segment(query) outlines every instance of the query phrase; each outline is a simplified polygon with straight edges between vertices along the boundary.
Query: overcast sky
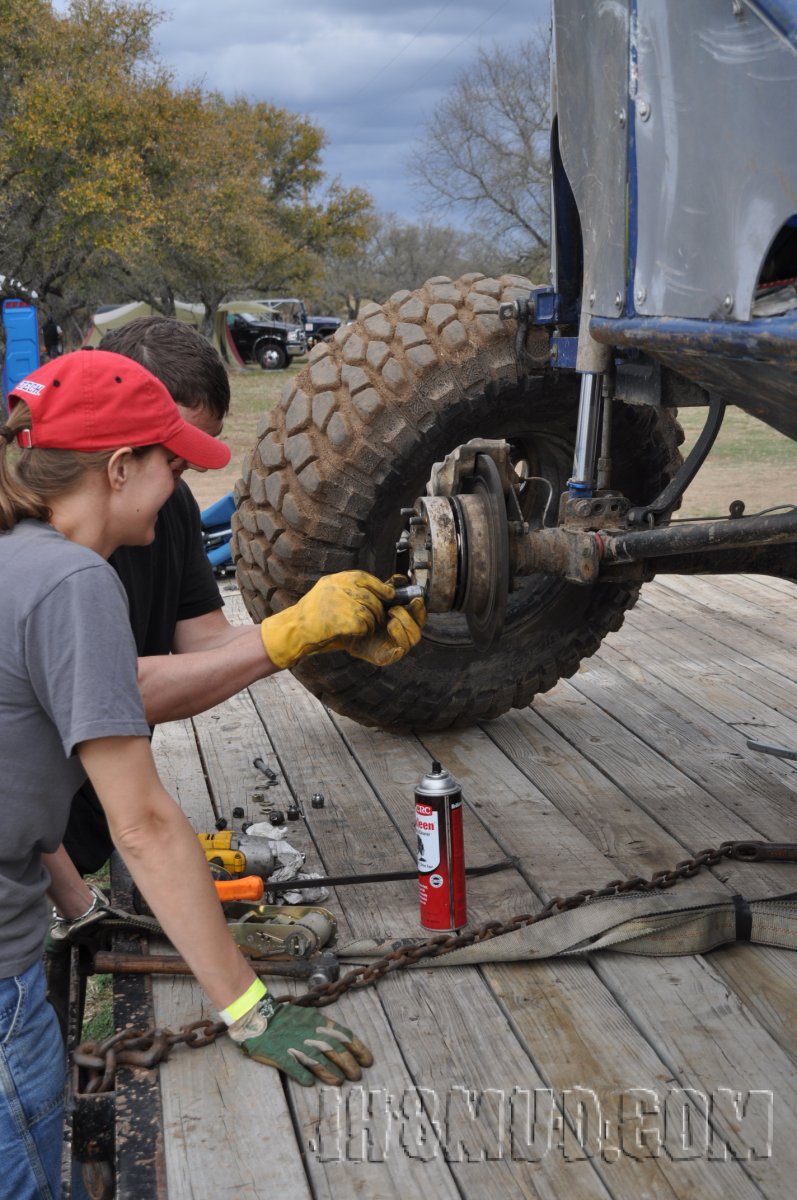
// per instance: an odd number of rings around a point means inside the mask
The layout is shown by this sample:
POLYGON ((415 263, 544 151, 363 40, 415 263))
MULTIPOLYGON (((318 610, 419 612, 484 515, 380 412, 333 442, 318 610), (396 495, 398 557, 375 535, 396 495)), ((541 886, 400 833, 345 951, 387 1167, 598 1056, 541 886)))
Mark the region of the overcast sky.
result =
POLYGON ((426 119, 458 73, 474 60, 480 44, 513 47, 549 16, 549 0, 298 0, 292 5, 271 0, 154 0, 153 6, 168 12, 155 34, 159 57, 175 71, 177 83, 202 82, 207 89, 273 103, 308 116, 326 131, 328 142, 323 161, 329 177, 339 176, 346 186, 362 185, 373 195, 378 209, 412 221, 424 217, 424 200, 407 180, 405 166, 426 119))

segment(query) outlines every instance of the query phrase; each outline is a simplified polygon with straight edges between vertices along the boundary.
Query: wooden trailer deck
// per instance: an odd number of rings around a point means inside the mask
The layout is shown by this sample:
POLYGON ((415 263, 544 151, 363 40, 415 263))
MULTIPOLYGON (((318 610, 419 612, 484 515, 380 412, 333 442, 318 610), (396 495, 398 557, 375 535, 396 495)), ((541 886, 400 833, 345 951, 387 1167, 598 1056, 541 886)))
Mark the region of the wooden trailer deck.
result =
MULTIPOLYGON (((329 1011, 357 1030, 376 1057, 360 1084, 304 1089, 245 1059, 226 1039, 194 1053, 179 1048, 160 1070, 162 1129, 161 1194, 172 1200, 293 1200, 363 1198, 638 1200, 643 1197, 713 1200, 792 1199, 797 1189, 797 956, 788 951, 738 944, 706 954, 659 959, 615 953, 540 962, 397 972, 370 989, 345 996, 329 1011)), ((625 624, 579 672, 529 708, 472 730, 406 738, 366 729, 328 712, 284 672, 194 720, 160 728, 155 741, 160 773, 199 830, 243 805, 249 821, 264 818, 251 797, 262 781, 251 762, 259 754, 280 771, 281 785, 262 793, 283 810, 293 795, 304 803, 306 821, 289 825, 289 841, 308 852, 307 868, 327 874, 397 870, 414 866, 413 786, 433 755, 461 780, 467 804, 465 836, 468 866, 516 855, 518 868, 472 880, 468 886, 471 924, 537 910, 547 899, 638 873, 646 875, 729 839, 797 841, 797 764, 747 749, 747 737, 797 749, 797 616, 792 585, 758 576, 667 580, 649 585, 625 624), (309 807, 316 790, 327 798, 323 810, 309 807)), ((339 941, 363 935, 420 936, 415 883, 340 887, 325 903, 339 916, 339 941)), ((797 865, 724 863, 699 880, 678 885, 753 898, 797 891, 797 865)), ((156 1021, 175 1029, 207 1010, 193 982, 169 977, 153 980, 156 1021)), ((127 1182, 123 1163, 116 1195, 142 1200, 127 1182)), ((246 619, 234 588, 222 585, 228 605, 246 619)), ((290 988, 273 979, 277 995, 290 988)))

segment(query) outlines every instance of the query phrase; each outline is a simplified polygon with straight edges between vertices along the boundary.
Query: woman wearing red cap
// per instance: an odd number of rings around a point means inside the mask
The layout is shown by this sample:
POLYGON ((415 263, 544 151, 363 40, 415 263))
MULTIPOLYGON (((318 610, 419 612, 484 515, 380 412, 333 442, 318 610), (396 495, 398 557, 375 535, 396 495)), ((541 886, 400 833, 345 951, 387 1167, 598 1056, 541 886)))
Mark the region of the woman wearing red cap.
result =
MULTIPOLYGON (((101 351, 80 351, 48 363, 21 382, 9 396, 9 419, 0 428, 0 586, 4 639, 0 668, 0 783, 4 825, 0 848, 0 1153, 6 1194, 18 1200, 59 1195, 64 1052, 56 1019, 46 1000, 40 954, 49 922, 48 896, 67 920, 85 915, 87 888, 59 847, 73 793, 87 774, 104 807, 114 841, 145 898, 246 1053, 307 1083, 357 1078, 372 1056, 354 1034, 313 1010, 274 1004, 230 938, 199 841, 157 775, 136 676, 136 657, 122 585, 105 558, 121 545, 143 545, 152 540, 157 512, 175 487, 171 461, 183 459, 200 468, 222 467, 229 461, 229 449, 184 421, 163 384, 129 358, 101 351)), ((323 579, 293 607, 263 621, 261 628, 264 652, 275 670, 291 665, 305 654, 340 648, 382 666, 397 659, 419 639, 423 608, 384 610, 394 588, 354 570, 323 579)))

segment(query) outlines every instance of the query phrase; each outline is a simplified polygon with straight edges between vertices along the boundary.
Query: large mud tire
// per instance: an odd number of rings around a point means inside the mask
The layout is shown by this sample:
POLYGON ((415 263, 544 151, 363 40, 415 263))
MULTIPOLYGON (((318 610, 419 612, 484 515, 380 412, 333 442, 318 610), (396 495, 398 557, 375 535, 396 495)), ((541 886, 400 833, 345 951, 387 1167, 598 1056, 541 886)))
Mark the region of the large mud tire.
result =
MULTIPOLYGON (((307 366, 288 387, 280 403, 264 420, 236 491, 233 544, 239 582, 249 614, 258 620, 291 604, 323 574, 359 566, 387 578, 402 522, 399 510, 424 492, 432 463, 472 437, 508 438, 530 474, 550 479, 554 499, 547 520, 551 524, 571 466, 578 398, 573 374, 548 371, 545 339, 534 333, 520 364, 515 345, 516 327, 498 320, 498 302, 528 294, 529 282, 513 275, 497 280, 470 274, 457 281, 436 277, 415 293, 399 292, 383 306, 369 305, 359 321, 313 349, 307 366)), ((442 728, 493 717, 522 705, 574 672, 608 632, 618 629, 638 593, 637 585, 606 583, 586 588, 541 576, 525 579, 509 599, 507 621, 502 638, 486 652, 472 645, 462 616, 449 614, 431 617, 421 644, 403 661, 383 671, 338 652, 305 659, 294 671, 306 686, 332 708, 364 724, 400 728, 442 728)), ((679 427, 670 412, 616 403, 613 434, 614 480, 635 504, 653 499, 677 465, 679 427)), ((529 518, 539 521, 548 489, 538 485, 536 508, 529 518)))

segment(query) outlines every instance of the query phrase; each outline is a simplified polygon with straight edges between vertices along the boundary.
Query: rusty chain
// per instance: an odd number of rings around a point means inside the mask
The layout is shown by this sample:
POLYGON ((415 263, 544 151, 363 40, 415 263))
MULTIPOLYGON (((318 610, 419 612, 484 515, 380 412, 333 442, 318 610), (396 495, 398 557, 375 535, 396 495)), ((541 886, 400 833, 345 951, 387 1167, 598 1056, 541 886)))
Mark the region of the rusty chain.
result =
POLYGON ((99 1042, 84 1042, 71 1053, 74 1064, 88 1072, 88 1082, 82 1090, 85 1095, 111 1091, 117 1067, 124 1065, 151 1068, 166 1060, 173 1045, 182 1044, 195 1049, 211 1044, 227 1028, 223 1022, 214 1022, 208 1019, 201 1019, 182 1027, 178 1034, 166 1029, 154 1027, 146 1032, 128 1027, 99 1042))
MULTIPOLYGON (((598 889, 584 889, 567 897, 552 897, 538 912, 516 915, 505 922, 489 921, 468 932, 460 934, 443 934, 389 952, 372 963, 354 968, 336 981, 318 985, 299 996, 287 994, 275 998, 275 1002, 321 1008, 333 1003, 347 992, 371 986, 393 971, 530 926, 557 914, 580 907, 588 901, 633 892, 646 892, 669 888, 728 857, 746 862, 770 860, 797 862, 797 843, 723 842, 718 848, 704 850, 669 869, 657 871, 648 879, 641 876, 615 880, 598 889)), ((213 1043, 226 1028, 225 1023, 202 1019, 182 1027, 178 1033, 154 1027, 147 1031, 125 1029, 100 1042, 84 1042, 72 1052, 73 1063, 89 1072, 85 1094, 112 1091, 116 1068, 123 1065, 151 1068, 166 1060, 173 1045, 182 1044, 194 1049, 213 1043)))

